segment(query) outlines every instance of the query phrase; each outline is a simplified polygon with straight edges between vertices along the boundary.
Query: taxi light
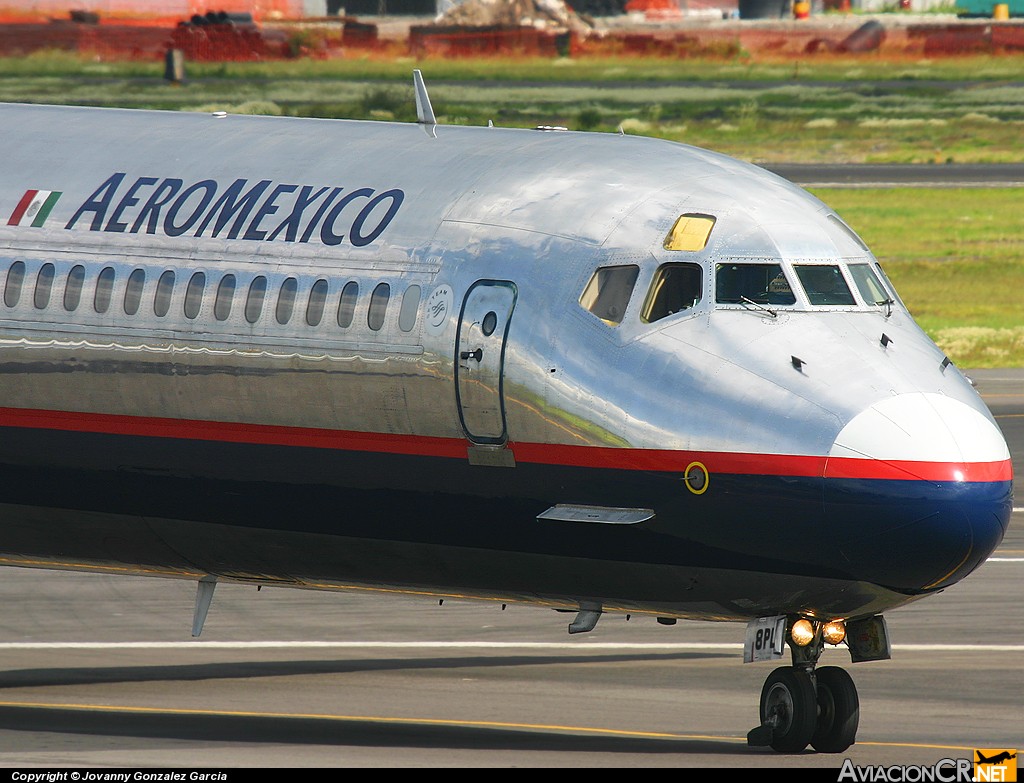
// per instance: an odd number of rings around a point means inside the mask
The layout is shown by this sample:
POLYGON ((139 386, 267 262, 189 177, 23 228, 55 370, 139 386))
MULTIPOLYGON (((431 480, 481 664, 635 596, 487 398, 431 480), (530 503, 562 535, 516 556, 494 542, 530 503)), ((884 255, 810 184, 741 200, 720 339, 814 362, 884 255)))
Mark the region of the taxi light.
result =
POLYGON ((838 645, 845 639, 846 631, 844 622, 839 620, 829 622, 824 625, 822 630, 824 640, 828 643, 834 645, 838 645))
POLYGON ((791 638, 794 644, 800 647, 806 646, 814 639, 814 627, 812 623, 805 619, 800 619, 793 624, 790 631, 791 638))

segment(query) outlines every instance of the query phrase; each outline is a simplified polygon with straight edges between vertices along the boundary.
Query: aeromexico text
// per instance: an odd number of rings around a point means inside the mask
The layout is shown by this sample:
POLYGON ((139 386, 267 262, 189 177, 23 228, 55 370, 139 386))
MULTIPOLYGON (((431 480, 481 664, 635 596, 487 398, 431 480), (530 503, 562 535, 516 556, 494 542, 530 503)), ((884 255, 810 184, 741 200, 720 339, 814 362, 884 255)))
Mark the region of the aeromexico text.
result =
POLYGON ((284 184, 266 180, 237 179, 225 187, 215 180, 207 179, 190 184, 175 178, 140 177, 126 181, 127 173, 115 173, 96 189, 76 211, 64 228, 69 229, 87 222, 90 230, 102 232, 163 234, 173 237, 186 235, 258 241, 279 240, 304 243, 318 240, 326 245, 340 245, 346 240, 354 246, 364 246, 374 241, 388 226, 403 203, 405 193, 398 188, 379 192, 367 187, 348 189, 342 187, 284 184))

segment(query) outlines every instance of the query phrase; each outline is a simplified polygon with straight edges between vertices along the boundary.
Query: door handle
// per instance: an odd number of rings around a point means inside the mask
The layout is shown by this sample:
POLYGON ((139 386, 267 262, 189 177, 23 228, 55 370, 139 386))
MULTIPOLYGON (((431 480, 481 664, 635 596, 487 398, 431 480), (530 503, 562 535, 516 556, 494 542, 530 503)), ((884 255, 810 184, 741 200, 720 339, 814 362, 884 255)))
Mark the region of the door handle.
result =
POLYGON ((482 348, 478 347, 475 351, 462 351, 460 354, 460 358, 464 360, 470 359, 474 359, 479 363, 482 359, 483 352, 482 348))

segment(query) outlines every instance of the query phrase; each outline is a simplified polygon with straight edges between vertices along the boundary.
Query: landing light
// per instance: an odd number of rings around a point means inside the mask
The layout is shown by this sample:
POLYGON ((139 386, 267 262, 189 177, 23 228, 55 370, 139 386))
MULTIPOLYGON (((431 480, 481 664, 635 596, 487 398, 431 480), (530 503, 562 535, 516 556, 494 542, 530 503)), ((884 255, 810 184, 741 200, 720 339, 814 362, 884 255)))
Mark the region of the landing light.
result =
POLYGON ((805 619, 800 619, 793 624, 790 631, 791 638, 794 644, 800 647, 806 646, 814 639, 814 628, 812 623, 805 619))
POLYGON ((845 639, 846 631, 844 622, 840 620, 827 622, 822 629, 823 638, 826 642, 833 645, 838 645, 845 639))

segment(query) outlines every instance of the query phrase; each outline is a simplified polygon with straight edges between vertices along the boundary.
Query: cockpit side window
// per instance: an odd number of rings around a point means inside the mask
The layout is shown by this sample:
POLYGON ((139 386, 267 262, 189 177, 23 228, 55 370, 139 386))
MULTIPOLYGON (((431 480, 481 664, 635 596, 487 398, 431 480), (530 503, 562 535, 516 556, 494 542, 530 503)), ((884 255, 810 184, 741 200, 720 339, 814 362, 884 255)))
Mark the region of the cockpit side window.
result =
POLYGON ((848 269, 861 296, 867 304, 872 305, 884 304, 890 300, 889 296, 881 282, 867 263, 849 264, 848 269))
POLYGON ((891 281, 879 263, 874 263, 874 269, 878 274, 889 294, 890 298, 904 306, 905 306, 891 281))
POLYGON ((795 265, 796 272, 811 304, 819 306, 840 305, 855 305, 855 300, 840 270, 838 265, 795 265))
POLYGON ((639 267, 634 265, 602 267, 595 271, 579 299, 580 305, 610 325, 617 325, 621 322, 639 274, 639 267))
POLYGON ((726 304, 770 304, 787 305, 794 304, 796 300, 791 286, 779 264, 724 263, 716 265, 716 302, 726 304))
POLYGON ((702 271, 700 266, 696 264, 679 263, 662 265, 656 273, 641 315, 641 320, 648 323, 654 322, 673 314, 692 308, 702 300, 702 271))

